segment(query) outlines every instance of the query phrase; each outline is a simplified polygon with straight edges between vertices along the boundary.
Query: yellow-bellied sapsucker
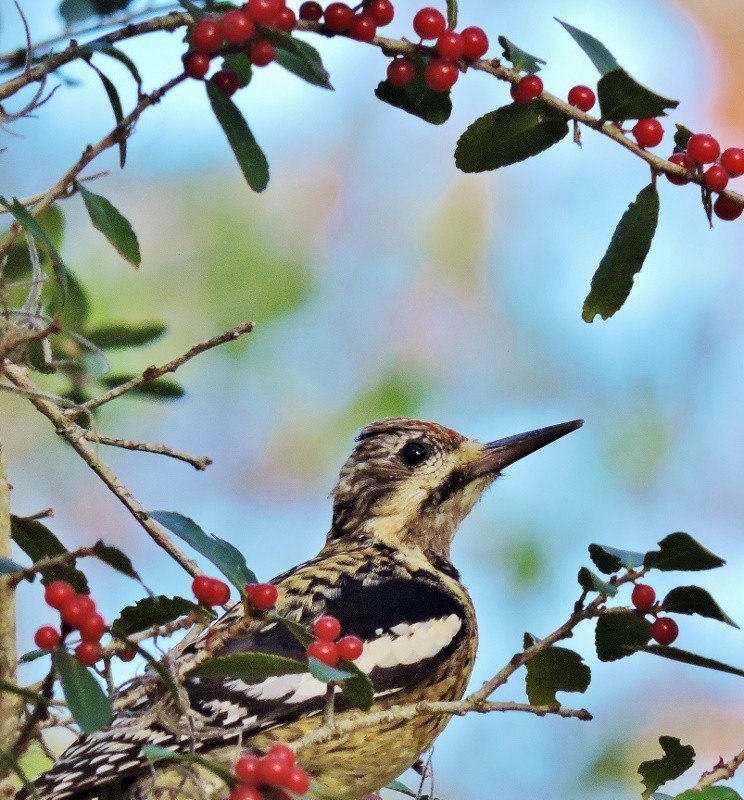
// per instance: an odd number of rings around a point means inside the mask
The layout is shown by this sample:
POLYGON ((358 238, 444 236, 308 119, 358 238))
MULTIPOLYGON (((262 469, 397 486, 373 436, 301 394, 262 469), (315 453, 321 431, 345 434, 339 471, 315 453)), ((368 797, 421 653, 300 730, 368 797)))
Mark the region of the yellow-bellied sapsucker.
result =
MULTIPOLYGON (((362 638, 365 650, 356 663, 369 675, 375 690, 372 712, 422 700, 453 701, 463 697, 473 666, 478 639, 473 604, 450 560, 450 544, 460 523, 504 467, 581 426, 578 420, 482 444, 439 425, 405 418, 377 420, 363 429, 333 491, 333 522, 325 545, 316 557, 273 579, 279 594, 276 611, 310 627, 321 616, 332 615, 340 621, 343 632, 362 638)), ((308 672, 252 680, 194 678, 183 681, 191 713, 180 712, 169 695, 145 694, 116 716, 110 727, 80 739, 34 784, 42 800, 97 798, 166 798, 170 800, 226 796, 224 783, 204 772, 196 776, 180 765, 151 765, 141 751, 149 743, 182 752, 200 753, 230 765, 242 750, 264 751, 276 741, 291 744, 320 724, 328 687, 308 672)), ((314 797, 359 799, 380 788, 413 764, 446 725, 448 717, 429 715, 358 730, 338 739, 315 743, 297 753, 298 762, 312 775, 314 797)), ((304 649, 283 624, 258 619, 220 646, 215 655, 247 651, 267 652, 305 659, 304 649)), ((239 603, 212 626, 219 630, 241 618, 244 607, 239 603)), ((179 658, 197 652, 206 640, 205 635, 180 649, 179 658)), ((339 694, 335 707, 337 721, 354 711, 339 694)))

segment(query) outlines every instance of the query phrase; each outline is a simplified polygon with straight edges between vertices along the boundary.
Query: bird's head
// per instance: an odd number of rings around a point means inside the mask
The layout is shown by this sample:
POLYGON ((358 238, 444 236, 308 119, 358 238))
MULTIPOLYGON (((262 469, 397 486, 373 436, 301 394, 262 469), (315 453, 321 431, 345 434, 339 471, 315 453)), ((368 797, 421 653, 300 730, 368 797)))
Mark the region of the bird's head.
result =
POLYGON ((459 525, 471 510, 484 491, 508 465, 580 427, 583 421, 577 420, 520 434, 485 444, 475 441, 439 424, 406 418, 390 418, 374 422, 365 427, 357 438, 357 445, 343 467, 333 492, 334 502, 333 523, 328 540, 366 540, 373 538, 396 547, 405 546, 417 547, 449 561, 450 544, 459 525))

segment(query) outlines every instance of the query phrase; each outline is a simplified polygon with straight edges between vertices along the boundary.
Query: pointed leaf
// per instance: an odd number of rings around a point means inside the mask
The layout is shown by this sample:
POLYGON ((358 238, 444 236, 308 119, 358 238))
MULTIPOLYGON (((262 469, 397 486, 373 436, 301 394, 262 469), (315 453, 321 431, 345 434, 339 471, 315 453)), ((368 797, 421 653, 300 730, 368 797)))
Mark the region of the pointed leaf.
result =
POLYGON ((589 293, 584 303, 582 317, 586 322, 592 322, 597 313, 606 319, 613 315, 625 302, 632 287, 635 274, 639 272, 648 254, 657 226, 659 210, 659 196, 656 187, 652 184, 642 190, 624 213, 613 235, 609 246, 592 279, 589 293))
POLYGON ((233 151, 242 172, 249 186, 256 192, 261 192, 267 187, 269 179, 269 167, 266 157, 254 137, 246 121, 240 111, 230 98, 217 86, 211 81, 205 81, 207 93, 213 111, 224 132, 233 151))
POLYGON ((315 636, 311 633, 307 627, 289 618, 281 616, 277 614, 269 614, 270 618, 278 621, 286 627, 295 637, 302 646, 305 647, 315 640, 315 636))
POLYGON ((0 574, 10 574, 24 571, 25 567, 24 567, 11 559, 4 557, 0 557, 0 574))
POLYGON ((606 597, 614 597, 617 593, 617 588, 611 584, 602 580, 597 574, 585 567, 581 567, 578 574, 578 581, 581 587, 587 591, 594 591, 598 592, 606 597))
MULTIPOLYGON (((117 125, 121 122, 124 116, 121 101, 115 85, 97 66, 88 61, 88 65, 96 72, 107 94, 117 125)), ((118 136, 119 158, 120 167, 123 168, 126 162, 127 144, 127 136, 122 132, 118 136)))
MULTIPOLYGON (((526 690, 529 701, 532 705, 554 705, 558 703, 556 692, 561 691, 582 693, 588 688, 591 678, 591 671, 578 653, 566 648, 551 646, 527 661, 526 690)), ((531 646, 534 641, 533 637, 525 635, 525 647, 531 646)))
POLYGON ((119 549, 113 546, 105 544, 99 539, 91 549, 99 559, 115 570, 127 576, 136 580, 140 579, 128 556, 119 549))
POLYGON ((367 712, 371 708, 374 698, 374 687, 368 675, 362 671, 352 662, 341 660, 338 664, 339 668, 347 673, 351 673, 352 677, 342 680, 339 685, 344 696, 353 706, 367 712))
POLYGON ((134 62, 122 51, 110 44, 104 41, 93 41, 79 47, 77 50, 82 56, 86 54, 91 55, 97 52, 108 56, 120 62, 130 73, 136 82, 139 90, 142 83, 142 79, 134 62))
POLYGON ((404 87, 396 87, 386 80, 380 82, 375 90, 375 96, 380 100, 420 118, 429 123, 438 125, 443 123, 449 119, 452 109, 452 104, 449 92, 435 92, 428 87, 424 77, 426 62, 420 57, 410 56, 415 66, 415 75, 413 81, 404 87))
POLYGON ((651 637, 651 624, 645 617, 629 611, 619 613, 603 614, 598 618, 595 635, 595 645, 598 658, 602 661, 612 661, 632 655, 634 651, 648 642, 651 637))
POLYGON ((662 604, 663 609, 668 612, 681 613, 690 615, 694 614, 724 622, 736 628, 740 628, 720 607, 710 594, 699 586, 682 586, 671 590, 666 596, 662 604))
POLYGON ((383 788, 390 790, 395 791, 410 797, 417 798, 419 794, 409 788, 399 780, 393 780, 383 788))
POLYGON ((245 88, 251 81, 253 74, 252 64, 246 52, 240 52, 236 53, 228 53, 223 56, 223 69, 230 69, 235 72, 238 78, 238 84, 239 88, 245 88))
POLYGON ((700 571, 716 568, 724 565, 725 561, 701 545, 691 536, 684 532, 675 532, 667 536, 659 542, 659 550, 647 553, 644 562, 646 568, 654 568, 663 571, 700 571))
POLYGON ((641 567, 644 563, 645 554, 640 552, 625 550, 603 545, 594 544, 590 544, 588 549, 591 559, 600 571, 606 574, 611 574, 619 571, 623 568, 630 569, 641 567))
POLYGON ((693 131, 681 124, 677 123, 675 126, 676 130, 674 136, 675 153, 677 151, 686 150, 689 139, 693 134, 693 131))
POLYGON ((92 673, 62 647, 58 647, 54 653, 54 662, 70 712, 84 734, 88 734, 106 727, 110 724, 113 716, 111 702, 92 673))
POLYGON ((695 751, 693 747, 688 745, 682 745, 678 738, 667 736, 660 736, 659 741, 664 752, 664 756, 658 759, 645 761, 639 765, 638 772, 642 777, 642 782, 646 788, 642 796, 647 799, 659 786, 683 774, 694 763, 695 751))
POLYGON ((227 678, 251 681, 261 680, 268 677, 308 672, 308 666, 303 662, 291 658, 265 653, 251 651, 234 653, 223 656, 216 657, 202 663, 187 673, 188 678, 227 678))
POLYGON ((332 681, 338 683, 342 682, 351 677, 351 673, 339 668, 332 667, 311 656, 308 660, 307 670, 319 681, 327 683, 332 681))
POLYGON ((242 594, 247 584, 258 582, 255 573, 248 568, 244 556, 232 544, 213 535, 208 535, 191 519, 177 512, 161 511, 155 511, 148 514, 155 520, 185 541, 198 552, 211 561, 242 594))
POLYGON ((4 197, 0 196, 0 203, 16 220, 27 233, 46 248, 52 263, 52 267, 60 290, 61 305, 64 306, 67 290, 67 269, 50 237, 35 217, 15 198, 10 204, 4 197))
POLYGON ((666 115, 666 109, 673 109, 679 105, 679 101, 664 97, 653 92, 633 79, 626 71, 621 68, 608 72, 601 77, 597 85, 597 93, 601 111, 602 120, 610 120, 620 122, 629 119, 641 119, 666 115))
POLYGON ((133 605, 127 606, 120 612, 119 616, 112 624, 112 630, 120 636, 126 636, 174 621, 193 612, 202 611, 201 606, 181 597, 167 597, 163 595, 141 598, 133 605))
POLYGON ((529 158, 551 147, 567 135, 569 129, 566 119, 540 100, 535 100, 527 105, 510 104, 488 113, 473 122, 459 138, 455 153, 456 166, 464 172, 479 172, 496 169, 529 158))
POLYGON ((60 5, 58 10, 63 19, 66 26, 70 27, 76 23, 83 21, 97 15, 97 12, 90 0, 63 0, 60 5))
POLYGON ((714 785, 707 786, 700 790, 688 790, 681 793, 669 800, 742 800, 741 795, 729 786, 714 785))
POLYGON ((447 28, 449 30, 455 30, 457 26, 458 16, 458 5, 457 0, 446 0, 446 6, 447 28))
POLYGON ((660 656, 671 660, 742 677, 744 677, 744 670, 724 663, 717 660, 695 654, 675 647, 658 645, 637 645, 632 648, 636 651, 645 652, 660 656))
POLYGON ((160 321, 150 321, 130 324, 125 323, 105 325, 86 333, 86 338, 101 349, 109 349, 141 346, 150 343, 164 334, 167 330, 167 324, 160 321))
POLYGON ((602 76, 620 68, 620 66, 610 51, 606 48, 604 44, 593 36, 557 18, 555 18, 573 38, 590 59, 602 76))
POLYGON ((207 16, 206 11, 198 6, 191 0, 178 0, 181 6, 186 9, 195 21, 197 21, 207 16))
POLYGON ((138 239, 129 222, 113 205, 109 200, 85 188, 83 184, 76 181, 75 185, 83 200, 93 225, 98 230, 103 234, 122 257, 137 268, 141 262, 141 257, 138 239))
MULTIPOLYGON (((56 536, 48 528, 38 521, 11 515, 11 536, 13 540, 28 557, 35 563, 44 558, 50 558, 62 555, 68 552, 56 536)), ((89 593, 89 587, 85 574, 74 567, 74 560, 68 565, 58 565, 45 568, 41 574, 42 583, 46 585, 55 580, 65 580, 72 584, 78 593, 89 593)))
POLYGON ((524 71, 528 73, 537 73, 546 62, 545 60, 530 54, 520 48, 504 36, 499 36, 498 40, 503 49, 503 56, 512 63, 514 69, 518 71, 524 71))
POLYGON ((319 52, 310 44, 287 33, 274 28, 265 28, 261 36, 273 44, 276 50, 276 62, 287 70, 309 83, 326 89, 333 90, 329 74, 324 66, 319 52))
MULTIPOLYGON (((167 378, 159 378, 145 382, 135 387, 128 393, 164 399, 177 399, 185 395, 185 390, 179 383, 174 380, 167 378)), ((117 387, 129 381, 138 376, 127 373, 125 374, 116 373, 108 375, 100 376, 98 380, 107 388, 112 389, 117 387)))

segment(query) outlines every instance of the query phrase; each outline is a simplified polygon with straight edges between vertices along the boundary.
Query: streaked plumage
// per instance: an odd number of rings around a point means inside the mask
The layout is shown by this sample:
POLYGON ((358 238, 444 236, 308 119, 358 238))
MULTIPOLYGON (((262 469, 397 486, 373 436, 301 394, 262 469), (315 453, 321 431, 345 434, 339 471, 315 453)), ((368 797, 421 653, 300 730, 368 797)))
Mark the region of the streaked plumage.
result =
MULTIPOLYGON (((503 467, 580 426, 577 421, 483 445, 439 425, 397 417, 372 423, 361 432, 355 449, 343 467, 334 491, 333 524, 319 556, 273 579, 279 590, 277 611, 309 626, 326 613, 338 617, 344 633, 359 636, 366 644, 358 665, 369 674, 375 689, 374 711, 421 700, 454 700, 463 697, 472 669, 478 641, 473 605, 450 560, 450 544, 458 526, 503 467)), ((265 750, 273 741, 292 743, 319 725, 327 686, 306 673, 269 678, 253 683, 237 680, 191 679, 184 684, 193 713, 185 718, 161 691, 140 698, 129 710, 119 713, 110 728, 82 738, 35 784, 42 800, 97 797, 168 798, 224 797, 227 791, 218 779, 200 772, 198 778, 172 766, 153 769, 141 754, 142 744, 154 744, 185 752, 198 752, 231 764, 243 749, 265 750)), ((359 799, 389 782, 416 761, 446 725, 448 718, 431 716, 379 726, 297 752, 298 760, 313 778, 313 793, 318 797, 359 799)), ((258 620, 226 642, 218 654, 256 650, 304 659, 303 648, 282 624, 258 620)), ((212 627, 220 629, 242 618, 242 607, 239 603, 212 627)), ((207 634, 176 652, 180 659, 202 649, 207 634)), ((335 707, 338 719, 351 712, 339 693, 335 707)))

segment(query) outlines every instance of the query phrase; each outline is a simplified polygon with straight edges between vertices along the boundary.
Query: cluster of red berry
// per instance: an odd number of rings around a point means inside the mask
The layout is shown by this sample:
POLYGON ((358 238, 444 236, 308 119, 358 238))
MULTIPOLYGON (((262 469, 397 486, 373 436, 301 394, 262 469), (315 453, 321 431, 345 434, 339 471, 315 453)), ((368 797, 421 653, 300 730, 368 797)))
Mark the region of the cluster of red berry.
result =
POLYGON ((210 607, 217 605, 225 605, 228 601, 230 597, 230 589, 228 585, 219 579, 203 575, 196 576, 192 583, 192 591, 196 599, 201 603, 210 607))
POLYGON ((391 0, 365 0, 357 9, 353 9, 344 2, 332 2, 324 9, 316 0, 309 0, 302 3, 299 9, 299 18, 305 21, 318 22, 322 20, 325 28, 330 32, 336 34, 344 34, 359 41, 371 42, 377 34, 377 28, 388 25, 394 19, 394 9, 391 0))
POLYGON ((234 774, 242 782, 230 792, 229 800, 264 800, 267 788, 273 800, 292 800, 284 789, 295 795, 305 795, 310 787, 310 779, 308 773, 301 767, 296 764, 293 750, 286 745, 276 744, 262 757, 251 754, 242 755, 234 764, 234 774))
POLYGON ((338 619, 329 615, 318 618, 313 626, 313 633, 317 638, 307 646, 306 653, 308 657, 313 657, 325 664, 332 667, 336 665, 339 660, 353 661, 360 657, 363 651, 363 643, 361 639, 351 634, 338 639, 341 633, 341 625, 338 619))
MULTIPOLYGON (((75 649, 75 656, 84 665, 91 666, 102 658, 101 639, 108 627, 102 615, 97 612, 95 602, 88 594, 78 594, 69 581, 57 580, 49 583, 45 588, 44 596, 46 604, 59 611, 62 631, 50 625, 41 626, 35 633, 34 642, 38 648, 51 651, 60 644, 70 630, 79 630, 81 641, 75 649)), ((119 652, 119 657, 126 661, 134 658, 135 650, 127 649, 119 652)))
POLYGON ((679 631, 676 621, 668 617, 661 617, 651 611, 656 601, 656 592, 650 585, 638 583, 634 586, 631 597, 631 601, 636 609, 644 614, 651 612, 656 616, 651 626, 651 636, 658 643, 665 646, 673 643, 677 638, 679 631))

